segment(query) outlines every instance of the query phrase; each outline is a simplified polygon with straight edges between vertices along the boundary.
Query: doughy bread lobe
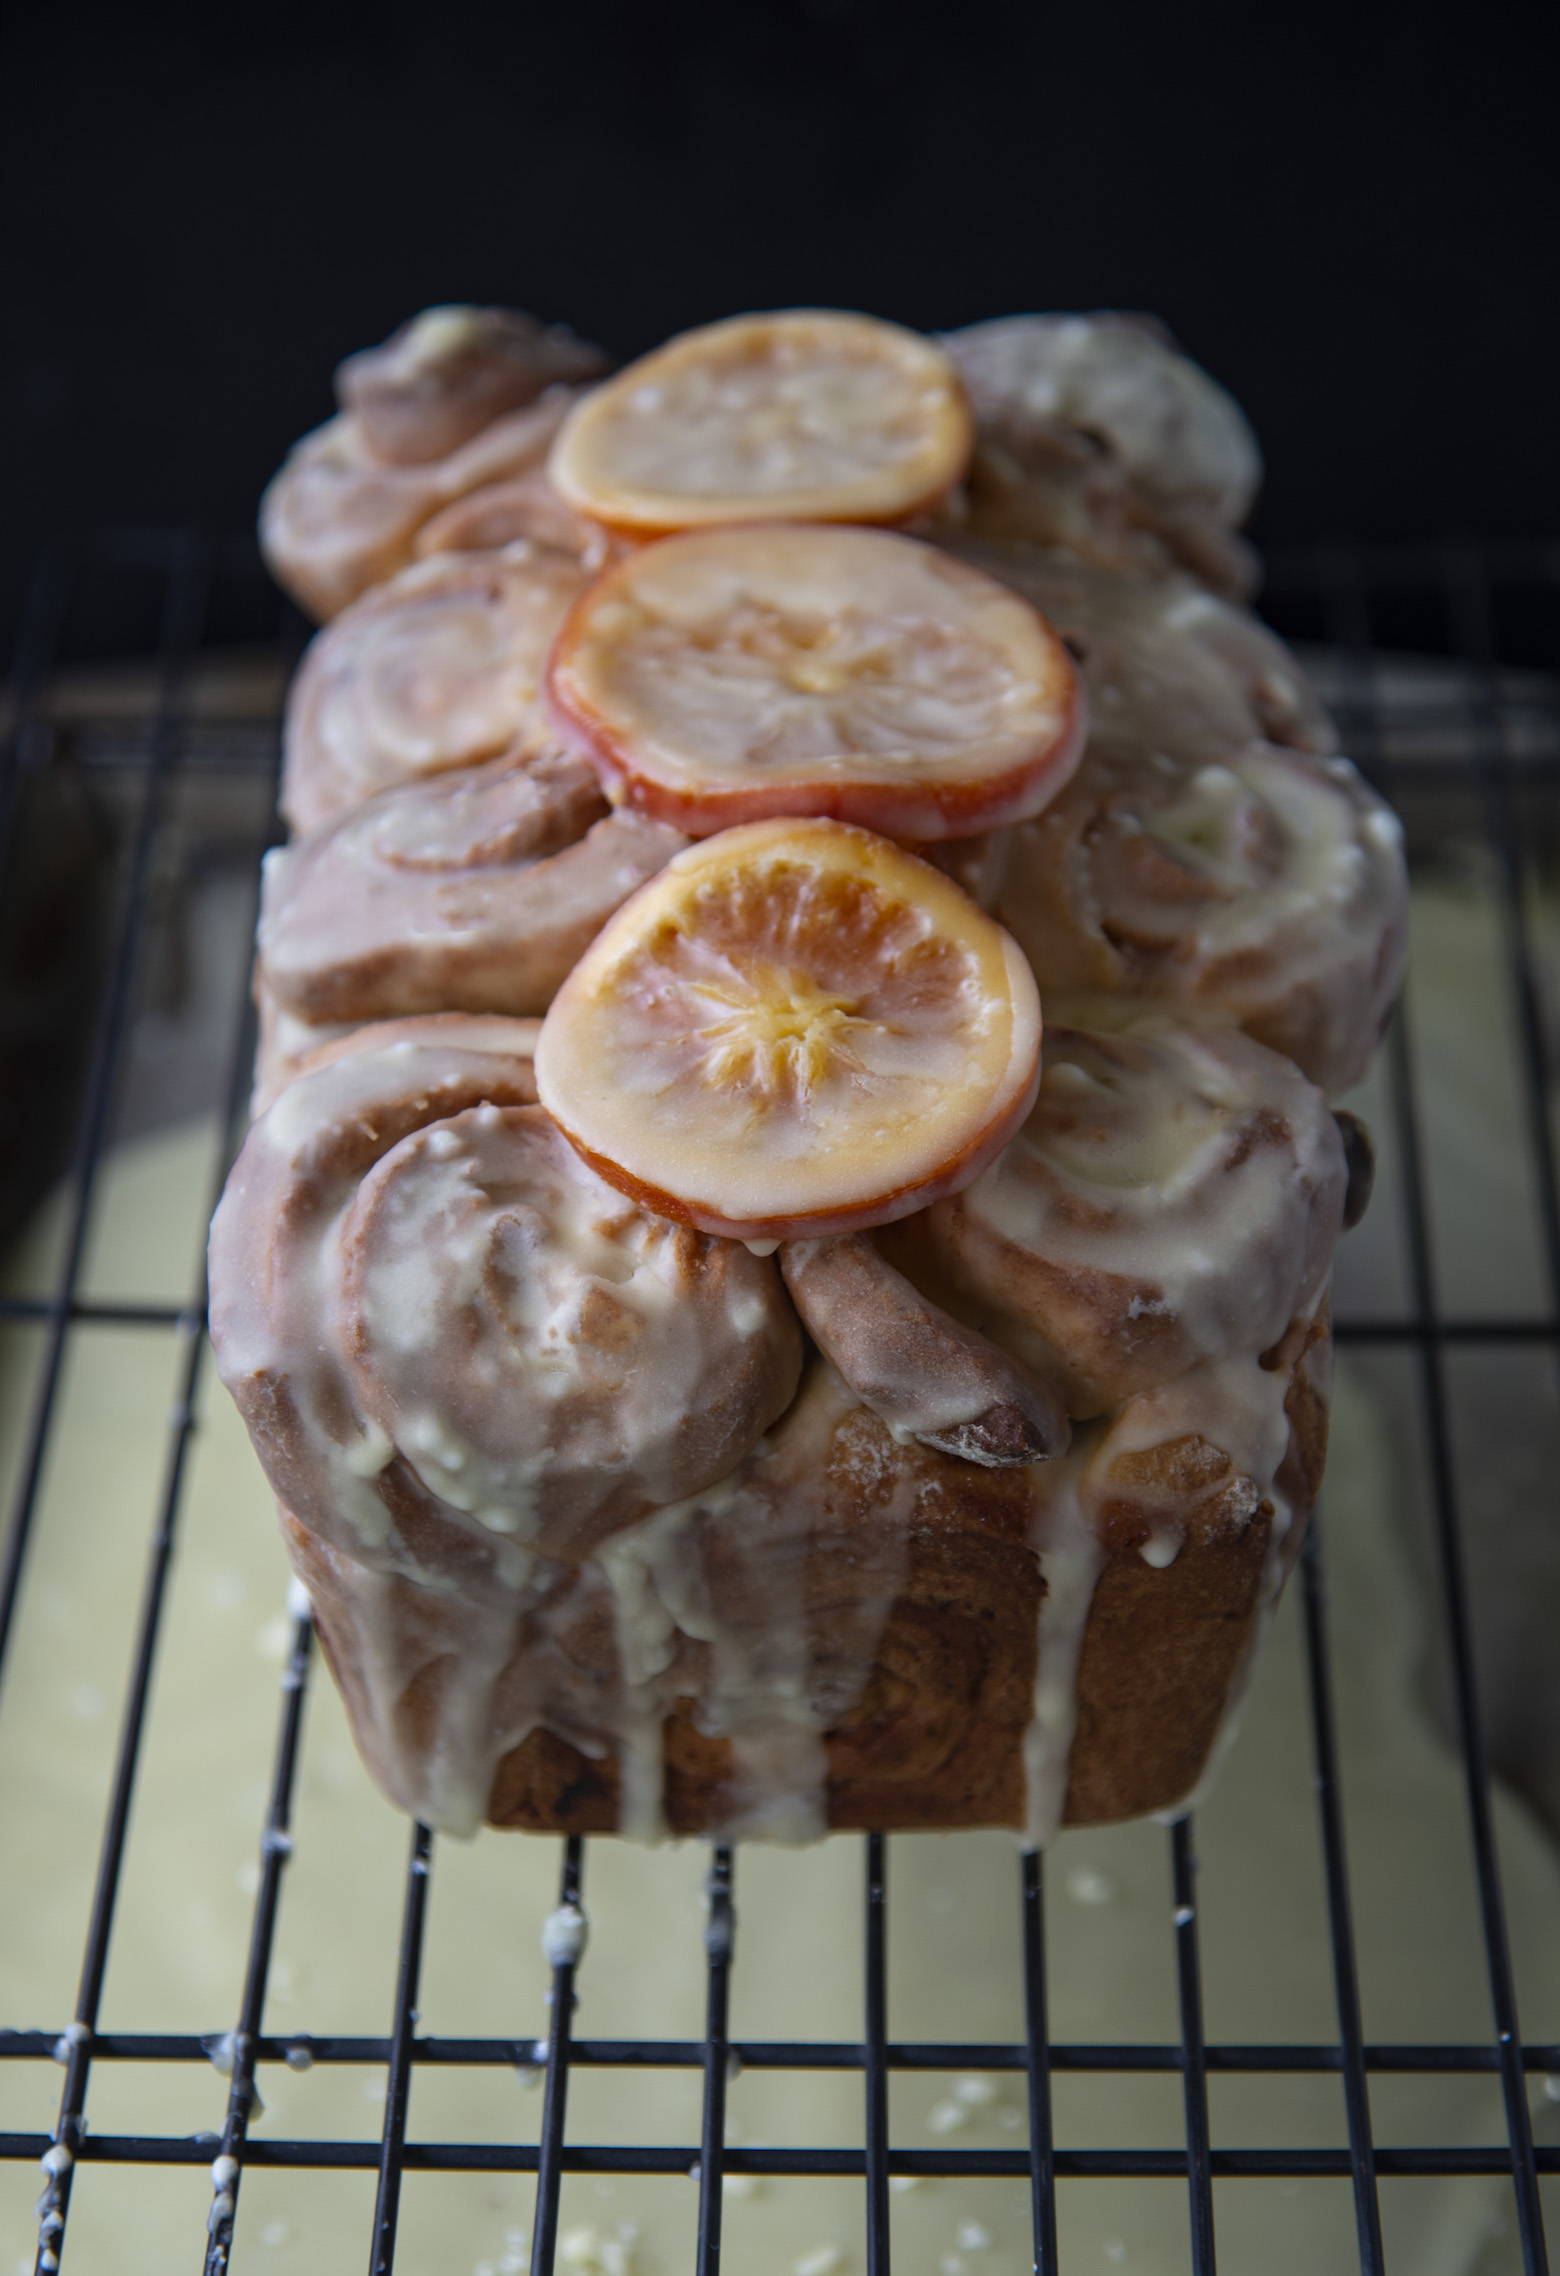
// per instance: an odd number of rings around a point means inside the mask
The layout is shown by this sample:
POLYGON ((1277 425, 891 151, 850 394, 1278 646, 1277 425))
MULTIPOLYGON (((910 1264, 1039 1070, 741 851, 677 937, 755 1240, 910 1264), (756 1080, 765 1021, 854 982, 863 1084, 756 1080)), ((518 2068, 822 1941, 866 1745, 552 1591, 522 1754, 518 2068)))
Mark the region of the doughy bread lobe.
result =
POLYGON ((1035 541, 1148 581, 1186 569, 1217 591, 1244 598, 1259 582, 1258 558, 1237 532, 1252 505, 1262 470, 1256 440, 1237 402, 1176 348, 1153 318, 1102 311, 1089 315, 1028 315, 980 323, 943 337, 976 414, 976 446, 964 508, 970 526, 983 535, 1035 541))

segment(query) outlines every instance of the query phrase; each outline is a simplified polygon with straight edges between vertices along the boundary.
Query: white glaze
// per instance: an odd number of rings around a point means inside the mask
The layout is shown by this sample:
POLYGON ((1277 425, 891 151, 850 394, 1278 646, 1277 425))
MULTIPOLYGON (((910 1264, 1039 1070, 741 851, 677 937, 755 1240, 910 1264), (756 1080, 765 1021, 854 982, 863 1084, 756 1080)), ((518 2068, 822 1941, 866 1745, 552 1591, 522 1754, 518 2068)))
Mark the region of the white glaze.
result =
MULTIPOLYGON (((1071 1413, 1089 1415, 1196 1363, 1269 1348, 1296 1314, 1314 1308, 1340 1228, 1347 1169, 1337 1128, 1320 1094, 1281 1057, 1234 1033, 1184 1029, 1159 1020, 1114 1037, 1048 1027, 1040 1099, 1018 1137, 972 1186, 927 1211, 920 1248, 948 1275, 965 1316, 1065 1390, 1071 1413)), ((915 1276, 917 1252, 895 1257, 915 1276)))
MULTIPOLYGON (((266 858, 258 939, 261 983, 283 1018, 311 1026, 438 1011, 539 1014, 611 913, 688 842, 679 832, 630 812, 610 813, 589 768, 555 750, 515 762, 508 758, 391 788, 266 858)), ((277 1037, 278 1047, 297 1052, 304 1037, 294 1028, 277 1037)))
POLYGON ((295 828, 307 832, 395 784, 511 751, 517 756, 541 750, 552 739, 542 706, 542 675, 552 638, 583 585, 582 572, 570 557, 520 541, 493 555, 439 556, 416 563, 365 595, 311 643, 289 694, 284 730, 283 810, 295 828))
POLYGON ((976 413, 978 438, 966 508, 973 525, 994 534, 1032 537, 1150 579, 1183 564, 1222 590, 1244 591, 1254 582, 1254 557, 1233 533, 1250 508, 1262 470, 1255 438, 1237 403, 1147 319, 1104 313, 1020 316, 974 325, 945 337, 976 413))
POLYGON ((1076 1679, 1093 1596, 1105 1560, 1080 1483, 1088 1455, 1086 1440, 1061 1462, 1035 1474, 1032 1537, 1045 1587, 1038 1622, 1038 1650, 1033 1712, 1024 1740, 1026 1808, 1023 1838, 1026 1847, 1043 1847, 1060 1827, 1066 1796, 1070 1755, 1076 1724, 1076 1679))
POLYGON ((332 619, 369 587, 395 574, 411 559, 415 534, 439 509, 484 485, 538 470, 577 389, 550 385, 536 402, 497 418, 449 454, 426 463, 390 464, 375 456, 359 418, 344 412, 301 438, 265 491, 260 509, 260 540, 266 561, 285 588, 319 620, 332 619))
MULTIPOLYGON (((493 1688, 514 1657, 523 1608, 568 1577, 553 1561, 731 1466, 785 1402, 797 1369, 800 1338, 773 1266, 636 1210, 583 1166, 539 1109, 478 1105, 448 1117, 489 1084, 525 1095, 529 1059, 504 1051, 508 1022, 425 1022, 431 1036, 374 1041, 295 1083, 249 1136, 212 1230, 213 1334, 223 1378, 241 1399, 276 1488, 299 1519, 353 1561, 371 1719, 388 1735, 409 1673, 399 1579, 461 1608, 461 1648, 438 1692, 434 1729, 423 1757, 397 1771, 406 1804, 450 1831, 470 1831, 481 1818, 497 1761, 538 1719, 529 1693, 495 1722, 493 1688), (413 1536, 398 1514, 413 1483, 435 1528, 413 1536), (391 1148, 371 1134, 408 1111, 429 1121, 391 1148)), ((563 1701, 563 1736, 591 1738, 592 1720, 563 1701)))
POLYGON ((577 1965, 583 1956, 588 1939, 588 1918, 577 1905, 571 1903, 558 1906, 544 1921, 541 1937, 543 1956, 552 1968, 577 1965))
POLYGON ((1155 1003, 1225 1019, 1286 1053, 1329 1093, 1349 1088, 1364 1073, 1400 984, 1406 955, 1407 879, 1399 824, 1345 759, 1296 754, 1256 741, 1190 769, 1086 758, 1077 778, 1046 813, 1015 829, 998 913, 1028 955, 1050 1010, 1100 996, 1155 1003))

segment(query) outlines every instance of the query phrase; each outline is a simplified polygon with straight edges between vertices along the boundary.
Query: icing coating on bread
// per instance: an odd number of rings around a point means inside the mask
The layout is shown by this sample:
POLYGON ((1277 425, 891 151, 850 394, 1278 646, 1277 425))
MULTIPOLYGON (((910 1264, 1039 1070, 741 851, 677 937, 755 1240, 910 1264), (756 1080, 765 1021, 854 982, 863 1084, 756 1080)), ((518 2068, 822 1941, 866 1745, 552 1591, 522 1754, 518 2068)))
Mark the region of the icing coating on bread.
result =
POLYGON ((1038 545, 973 538, 957 532, 938 532, 938 542, 1029 598, 1066 642, 1078 663, 1088 696, 1090 730, 1084 763, 1185 769, 1258 739, 1323 755, 1337 750, 1336 730, 1293 652, 1248 610, 1229 604, 1183 575, 1149 583, 1038 545))
POLYGON ((986 1467, 1021 1466, 1062 1453, 1070 1437, 1065 1409, 1049 1386, 925 1299, 862 1234, 820 1240, 785 1242, 779 1252, 782 1275, 809 1332, 851 1390, 903 1441, 909 1439, 986 1467))
POLYGON ((1191 1373, 1161 1401, 1141 1400, 1084 1429, 1064 1460, 1022 1470, 985 1470, 896 1437, 821 1358, 811 1362, 792 1407, 728 1478, 613 1535, 580 1565, 534 1558, 508 1578, 433 1590, 356 1564, 284 1512, 283 1525, 371 1770, 400 1805, 439 1825, 468 1832, 478 1820, 656 1839, 669 1831, 806 1841, 829 1827, 1006 1824, 1041 1842, 1063 1821, 1087 1823, 1181 1805, 1227 1725, 1312 1492, 1287 1427, 1303 1362, 1289 1358, 1268 1372, 1249 1359, 1191 1373))
POLYGON ((262 553, 276 580, 319 622, 331 620, 360 595, 411 563, 417 532, 441 509, 484 487, 540 470, 553 437, 579 390, 562 385, 548 388, 535 402, 498 418, 445 457, 419 464, 391 465, 375 455, 357 417, 345 411, 305 436, 293 448, 261 498, 259 530, 262 553))
POLYGON ((302 1522, 353 1558, 427 1583, 514 1576, 520 1549, 574 1560, 605 1534, 724 1476, 792 1396, 801 1340, 773 1263, 643 1213, 599 1182, 536 1107, 528 1052, 491 1049, 508 1022, 447 1024, 436 1043, 381 1028, 370 1042, 295 1080, 249 1133, 212 1228, 212 1331, 220 1372, 239 1403, 277 1494, 302 1522))
POLYGON ((1324 1099, 1287 1061, 1238 1034, 1147 1024, 1117 1036, 1047 1028, 1039 1100, 1020 1134, 970 1188, 939 1202, 903 1230, 880 1231, 877 1242, 900 1267, 1060 1389, 1073 1416, 1097 1414, 1201 1363, 1268 1349, 1296 1314, 1315 1309, 1340 1227, 1347 1174, 1341 1139, 1324 1099))
POLYGON ((1255 559, 1235 533, 1251 507, 1262 472, 1256 440, 1238 404, 1148 319, 1101 312, 1010 317, 971 326, 942 338, 968 392, 977 420, 977 448, 969 479, 968 517, 977 532, 1067 547, 1083 558, 1148 579, 1183 566, 1216 589, 1241 595, 1255 584, 1255 559))
MULTIPOLYGON (((253 991, 258 1011, 259 1043, 250 1109, 251 1120, 258 1120, 284 1088, 300 1074, 386 1042, 444 1043, 456 1029, 466 1048, 488 1052, 516 1063, 511 1071, 515 1082, 525 1083, 525 1065, 532 1060, 540 1021, 534 1018, 497 1017, 485 1020, 463 1014, 437 1013, 372 1022, 307 1023, 279 1009, 261 975, 257 974, 253 991)), ((528 1103, 535 1099, 534 1076, 523 1096, 528 1103)))
POLYGON ((1293 1059, 1314 1082, 1336 1094, 1362 1078, 1395 1001, 1407 956, 1407 879, 1401 825, 1345 758, 1313 758, 1256 742, 1188 772, 1086 766, 1048 812, 1014 830, 996 911, 1030 959, 1047 1004, 1058 1016, 1091 1015, 1099 1001, 1154 1003, 1232 1022, 1293 1059))
POLYGON ((587 574, 593 574, 611 557, 612 543, 607 533, 577 513, 560 495, 543 469, 482 485, 436 514, 418 530, 413 551, 419 559, 438 553, 498 550, 520 539, 567 553, 577 559, 587 574))
POLYGON ((630 812, 612 814, 585 762, 554 750, 517 763, 505 759, 390 789, 265 859, 258 940, 261 979, 280 1010, 307 1023, 348 1022, 435 1010, 539 1014, 612 912, 687 843, 680 833, 630 812))
POLYGON ((502 415, 526 406, 553 383, 588 380, 606 368, 603 355, 562 326, 545 326, 522 312, 502 308, 453 305, 426 309, 379 345, 348 357, 336 370, 336 392, 343 409, 357 417, 368 451, 387 465, 423 464, 447 457, 502 415))
POLYGON ((542 677, 551 640, 584 582, 580 566, 565 555, 521 542, 492 555, 439 556, 417 563, 359 600, 309 646, 289 694, 284 730, 283 812, 296 830, 310 831, 383 789, 503 754, 521 758, 556 744, 542 706, 542 677))

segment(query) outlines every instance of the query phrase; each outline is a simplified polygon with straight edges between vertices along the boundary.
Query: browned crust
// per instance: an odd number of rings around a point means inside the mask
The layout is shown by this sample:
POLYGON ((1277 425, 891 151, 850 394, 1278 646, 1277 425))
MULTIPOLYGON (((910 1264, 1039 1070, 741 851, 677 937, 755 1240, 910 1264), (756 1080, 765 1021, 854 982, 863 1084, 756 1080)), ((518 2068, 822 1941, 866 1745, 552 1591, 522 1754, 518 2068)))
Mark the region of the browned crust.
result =
POLYGON ((1064 1822, 1073 1825, 1106 1823, 1172 1808, 1192 1791, 1205 1765, 1252 1630, 1272 1523, 1272 1504, 1267 1502, 1242 1526, 1211 1525, 1201 1538, 1188 1538, 1172 1565, 1156 1571, 1134 1547, 1109 1558, 1095 1590, 1077 1676, 1077 1724, 1071 1752, 1064 1822))
MULTIPOLYGON (((1109 1554, 1093 1599, 1077 1676, 1077 1725, 1071 1753, 1064 1823, 1094 1825, 1173 1809, 1185 1801, 1204 1772, 1218 1729, 1255 1635, 1275 1508, 1269 1499, 1244 1518, 1232 1464, 1200 1441, 1183 1439, 1134 1459, 1142 1474, 1131 1481, 1152 1498, 1108 1502, 1104 1508, 1109 1554), (1155 1570, 1141 1556, 1142 1542, 1178 1500, 1186 1538, 1172 1565, 1155 1570)), ((1325 1300, 1311 1320, 1297 1319, 1262 1364, 1291 1374, 1285 1401, 1291 1436, 1274 1484, 1291 1512, 1281 1549, 1282 1574, 1293 1568, 1321 1479, 1327 1444, 1330 1311, 1325 1300)))

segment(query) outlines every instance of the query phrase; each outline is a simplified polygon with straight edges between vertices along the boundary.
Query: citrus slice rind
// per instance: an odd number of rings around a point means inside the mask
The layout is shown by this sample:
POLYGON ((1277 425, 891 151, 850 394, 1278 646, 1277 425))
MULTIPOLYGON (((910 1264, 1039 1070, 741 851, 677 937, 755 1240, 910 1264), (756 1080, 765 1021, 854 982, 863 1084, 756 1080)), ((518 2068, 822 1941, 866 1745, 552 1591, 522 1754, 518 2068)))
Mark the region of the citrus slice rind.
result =
POLYGON ((895 532, 823 525, 753 524, 666 537, 607 569, 573 606, 552 649, 547 688, 556 725, 597 766, 617 797, 696 836, 771 816, 822 815, 910 841, 968 836, 1032 816, 1049 803, 1075 770, 1087 730, 1081 685, 1064 645, 1032 604, 969 565, 895 532))
POLYGON ((617 913, 565 982, 544 1022, 535 1057, 539 1098, 597 1173, 642 1204, 701 1230, 749 1240, 843 1232, 889 1222, 971 1182, 1025 1119, 1038 1086, 1040 1004, 1033 978, 1012 940, 942 874, 880 837, 827 819, 754 823, 688 848, 617 913))
POLYGON ((576 508, 613 528, 641 535, 757 518, 854 521, 900 521, 935 504, 960 480, 973 448, 974 427, 953 362, 940 349, 912 331, 865 316, 826 310, 744 316, 681 335, 597 388, 571 415, 554 448, 549 470, 556 487, 576 508))

